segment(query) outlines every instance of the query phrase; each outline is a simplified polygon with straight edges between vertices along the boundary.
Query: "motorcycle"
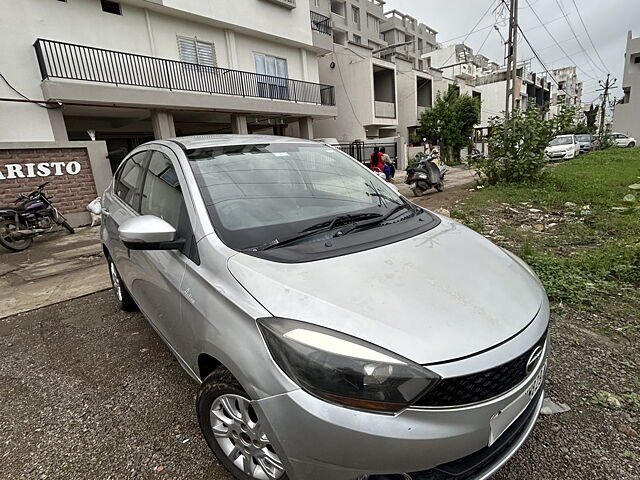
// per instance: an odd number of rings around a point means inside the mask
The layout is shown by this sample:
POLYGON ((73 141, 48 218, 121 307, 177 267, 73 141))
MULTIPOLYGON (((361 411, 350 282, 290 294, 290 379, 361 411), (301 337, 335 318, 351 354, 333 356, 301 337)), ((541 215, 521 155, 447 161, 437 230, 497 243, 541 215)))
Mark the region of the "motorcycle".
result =
POLYGON ((76 232, 73 228, 51 203, 52 197, 47 196, 43 190, 49 182, 38 185, 38 189, 26 196, 21 193, 13 203, 21 205, 0 207, 0 245, 12 251, 22 251, 31 246, 34 237, 50 232, 57 226, 61 225, 70 233, 76 232))
POLYGON ((405 182, 411 189, 416 197, 422 196, 429 189, 434 188, 441 193, 444 189, 444 179, 446 172, 446 164, 439 158, 434 158, 429 156, 422 159, 417 167, 408 169, 405 182))

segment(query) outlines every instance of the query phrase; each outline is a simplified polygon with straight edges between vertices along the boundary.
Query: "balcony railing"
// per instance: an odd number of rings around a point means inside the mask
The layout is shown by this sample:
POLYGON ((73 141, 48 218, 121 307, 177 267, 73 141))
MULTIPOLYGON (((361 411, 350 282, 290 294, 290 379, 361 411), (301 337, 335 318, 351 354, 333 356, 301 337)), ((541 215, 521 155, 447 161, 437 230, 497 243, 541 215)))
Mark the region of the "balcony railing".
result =
POLYGON ((311 18, 311 26, 312 30, 317 31, 323 34, 330 35, 332 34, 331 22, 330 18, 316 12, 312 11, 310 12, 311 18))
POLYGON ((38 39, 34 45, 38 62, 43 80, 55 78, 184 91, 271 99, 331 106, 335 105, 335 92, 332 86, 249 72, 202 65, 55 41, 38 39))
POLYGON ((396 116, 395 103, 385 102, 379 101, 375 101, 375 116, 379 118, 395 118, 396 116))

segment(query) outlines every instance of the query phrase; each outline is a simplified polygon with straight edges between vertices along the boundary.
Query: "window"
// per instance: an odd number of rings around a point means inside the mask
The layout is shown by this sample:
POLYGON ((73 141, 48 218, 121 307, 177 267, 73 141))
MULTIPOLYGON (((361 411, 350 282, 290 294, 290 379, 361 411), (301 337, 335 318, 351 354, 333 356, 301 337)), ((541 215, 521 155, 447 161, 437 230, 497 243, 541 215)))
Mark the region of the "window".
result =
POLYGON ((634 63, 639 64, 640 62, 640 55, 635 57, 634 58, 634 63))
POLYGON ((361 23, 360 22, 360 10, 358 7, 352 6, 352 14, 353 22, 357 24, 361 23))
POLYGON ((148 152, 141 152, 127 159, 116 174, 114 185, 114 193, 136 211, 138 208, 140 196, 139 188, 140 182, 142 178, 143 166, 144 161, 148 152))
POLYGON ((380 40, 385 41, 386 41, 385 38, 385 34, 384 32, 380 32, 379 35, 380 40))
POLYGON ((214 46, 212 43, 200 41, 196 38, 177 37, 180 61, 207 66, 216 66, 216 58, 214 46))
POLYGON ((183 198, 176 171, 169 158, 159 151, 153 151, 151 155, 142 190, 142 197, 140 207, 140 214, 154 215, 161 218, 178 230, 181 211, 182 210, 183 198))
POLYGON ((353 34, 353 39, 354 43, 358 44, 362 44, 362 40, 361 36, 353 34))
POLYGON ((368 14, 367 15, 367 27, 372 31, 375 33, 379 33, 379 21, 375 16, 368 14))
POLYGON ((287 60, 259 53, 255 53, 256 74, 259 74, 258 81, 258 92, 260 97, 289 100, 287 76, 288 78, 287 60))
POLYGON ((109 13, 117 15, 122 15, 121 11, 121 7, 119 3, 117 2, 112 1, 108 0, 101 0, 101 7, 103 12, 109 13))

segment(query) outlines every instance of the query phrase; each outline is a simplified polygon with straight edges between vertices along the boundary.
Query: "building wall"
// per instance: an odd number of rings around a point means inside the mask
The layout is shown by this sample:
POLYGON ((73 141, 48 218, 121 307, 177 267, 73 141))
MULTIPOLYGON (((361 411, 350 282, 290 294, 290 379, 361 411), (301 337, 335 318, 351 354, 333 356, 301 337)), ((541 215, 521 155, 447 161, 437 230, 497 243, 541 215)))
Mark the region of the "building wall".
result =
MULTIPOLYGON (((0 44, 12 46, 2 51, 1 71, 20 92, 32 99, 43 99, 41 78, 32 44, 37 38, 41 38, 179 60, 177 36, 195 37, 214 44, 218 66, 255 72, 253 52, 258 51, 287 59, 290 78, 318 82, 316 54, 312 51, 309 6, 300 1, 295 9, 289 10, 262 0, 243 0, 243 4, 252 3, 248 8, 237 8, 238 2, 225 0, 168 0, 163 3, 173 8, 160 7, 152 3, 147 4, 154 9, 143 9, 128 3, 122 3, 122 16, 102 12, 98 0, 75 0, 67 2, 48 0, 22 0, 8 3, 0 17, 0 44), (226 27, 242 31, 238 32, 225 30, 226 27)), ((0 102, 0 142, 33 141, 53 141, 54 135, 48 111, 33 104, 0 102)), ((16 94, 0 81, 0 97, 18 98, 16 94)))
POLYGON ((614 131, 632 136, 638 140, 640 137, 640 63, 635 63, 636 58, 640 57, 640 37, 633 38, 631 31, 628 34, 625 58, 624 76, 622 85, 625 90, 625 103, 616 105, 614 113, 613 124, 614 131))
POLYGON ((364 140, 366 135, 364 126, 373 123, 374 96, 373 91, 373 71, 371 59, 362 58, 349 49, 336 45, 334 54, 319 58, 320 80, 323 83, 331 84, 336 86, 336 104, 339 112, 335 118, 319 119, 314 122, 314 134, 316 138, 336 138, 341 141, 364 140), (331 68, 331 62, 335 62, 335 67, 331 68))
POLYGON ((70 214, 86 212, 86 205, 97 197, 97 192, 90 163, 89 156, 86 148, 50 148, 46 149, 6 149, 0 150, 0 204, 11 204, 20 193, 27 194, 36 189, 42 183, 49 181, 50 185, 45 188, 46 193, 53 196, 53 204, 64 214, 70 214), (72 172, 78 164, 80 169, 77 174, 71 174, 66 167, 70 167, 72 172), (20 169, 18 175, 15 167, 7 167, 7 165, 18 165, 20 169), (71 162, 78 162, 70 166, 71 162))

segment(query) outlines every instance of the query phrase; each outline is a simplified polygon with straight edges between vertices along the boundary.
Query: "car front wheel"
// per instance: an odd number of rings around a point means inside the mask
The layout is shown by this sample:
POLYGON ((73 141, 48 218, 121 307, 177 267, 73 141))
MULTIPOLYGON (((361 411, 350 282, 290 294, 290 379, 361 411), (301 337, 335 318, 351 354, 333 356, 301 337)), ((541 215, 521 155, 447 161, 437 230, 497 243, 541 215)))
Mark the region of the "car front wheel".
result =
POLYGON ((128 291, 122 280, 112 259, 109 256, 107 259, 113 290, 120 309, 126 311, 133 311, 137 309, 137 306, 133 298, 128 291))
POLYGON ((628 147, 635 147, 635 142, 630 142, 628 145, 628 147))
POLYGON ((263 424, 253 407, 251 400, 230 372, 223 367, 219 367, 204 380, 197 397, 197 410, 200 427, 209 446, 217 458, 237 480, 287 480, 283 464, 270 442, 263 428, 263 424))

